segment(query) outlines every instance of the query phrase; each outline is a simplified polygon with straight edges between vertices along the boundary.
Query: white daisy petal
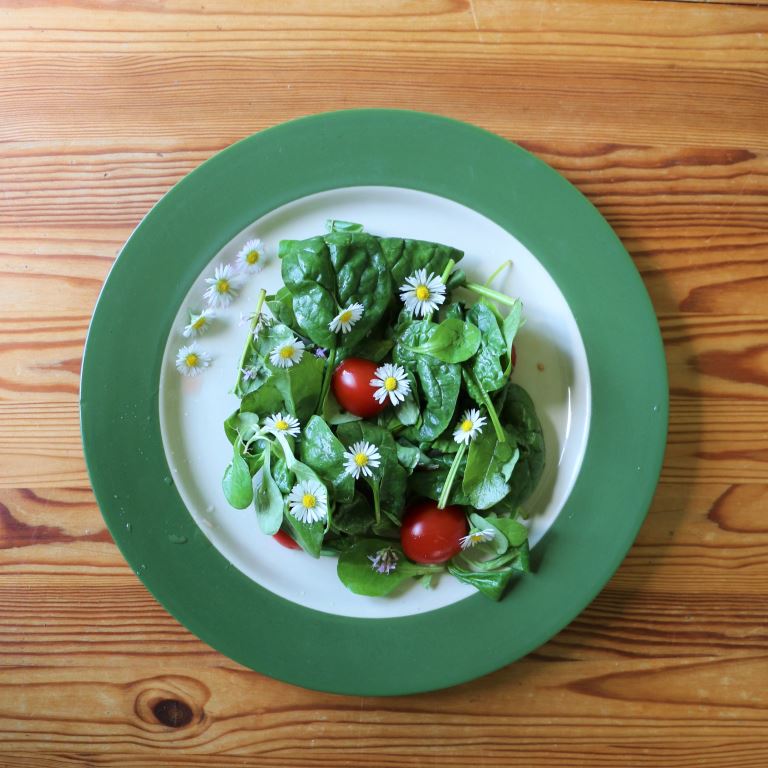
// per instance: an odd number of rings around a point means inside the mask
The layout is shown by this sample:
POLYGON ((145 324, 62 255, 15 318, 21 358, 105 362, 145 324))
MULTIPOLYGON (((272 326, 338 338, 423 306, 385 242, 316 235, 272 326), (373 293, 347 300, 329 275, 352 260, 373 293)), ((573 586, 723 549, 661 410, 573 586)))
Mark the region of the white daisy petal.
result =
POLYGON ((440 305, 445 301, 446 288, 441 278, 432 273, 427 274, 426 269, 419 269, 412 275, 408 277, 400 288, 400 297, 409 312, 413 312, 416 317, 424 317, 437 310, 440 305))
POLYGON ((287 413, 284 416, 280 411, 265 418, 264 424, 264 428, 276 435, 279 433, 286 434, 294 437, 298 435, 300 431, 300 424, 297 418, 287 413))
POLYGON ((270 361, 275 367, 286 368, 291 367, 299 362, 304 354, 305 348, 304 342, 294 337, 290 341, 279 345, 274 348, 270 354, 270 361))
POLYGON ((183 347, 178 351, 175 362, 176 367, 179 372, 186 376, 193 377, 198 375, 206 368, 210 365, 211 360, 210 356, 199 348, 194 342, 188 346, 183 347))
POLYGON ((354 479, 358 479, 361 474, 365 477, 369 477, 373 475, 372 470, 380 466, 381 458, 381 454, 376 446, 366 441, 359 441, 352 444, 344 454, 344 469, 346 473, 351 475, 354 479))
POLYGON ((210 326, 215 316, 215 312, 210 309, 204 309, 198 313, 190 313, 190 322, 185 327, 183 331, 183 336, 188 338, 200 336, 206 332, 210 326))
POLYGON ((338 313, 328 325, 330 332, 337 333, 340 329, 342 333, 348 333, 352 328, 362 317, 364 310, 364 306, 359 303, 354 303, 338 313))
POLYGON ((238 269, 241 273, 252 274, 256 274, 262 270, 264 265, 265 259, 264 247, 262 241, 257 238, 248 240, 237 254, 236 259, 236 264, 238 269))
POLYGON ((465 550, 474 546, 477 544, 486 542, 492 540, 496 534, 493 528, 480 530, 476 529, 471 530, 469 534, 460 538, 461 548, 465 550))
POLYGON ((376 369, 374 373, 374 377, 369 383, 376 390, 373 394, 378 403, 383 403, 388 397, 392 405, 397 406, 410 392, 410 384, 405 369, 398 365, 387 363, 376 369))
POLYGON ((487 420, 485 416, 481 416, 479 409, 473 408, 466 410, 459 422, 457 427, 453 433, 454 440, 458 443, 463 443, 467 444, 482 432, 482 428, 485 424, 487 420))
POLYGON ((226 308, 238 294, 239 287, 239 282, 230 264, 216 266, 213 278, 207 278, 205 282, 209 286, 205 292, 204 297, 210 307, 219 308, 217 307, 226 308))
POLYGON ((310 524, 324 520, 327 516, 327 491, 323 485, 315 481, 303 481, 294 485, 288 497, 289 512, 300 522, 310 524))

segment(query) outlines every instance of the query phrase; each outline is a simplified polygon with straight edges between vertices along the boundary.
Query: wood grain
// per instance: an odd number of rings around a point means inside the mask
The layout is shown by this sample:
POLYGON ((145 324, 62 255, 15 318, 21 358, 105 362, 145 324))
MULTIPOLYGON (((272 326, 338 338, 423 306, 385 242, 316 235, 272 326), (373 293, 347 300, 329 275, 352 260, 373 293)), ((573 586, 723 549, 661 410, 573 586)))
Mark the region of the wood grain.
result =
POLYGON ((768 764, 768 207, 768 9, 760 2, 647 2, 639 0, 457 0, 265 3, 133 0, 117 3, 10 0, 0 4, 0 617, 0 766, 4 768, 207 766, 461 766, 759 768, 768 764), (77 395, 83 343, 97 293, 123 241, 148 209, 168 188, 210 155, 255 130, 310 112, 358 106, 392 106, 427 110, 470 121, 520 143, 559 170, 597 206, 626 244, 651 296, 665 343, 671 390, 669 442, 657 494, 635 545, 603 593, 570 626, 527 658, 493 675, 447 691, 405 698, 349 698, 302 691, 241 668, 195 639, 152 599, 111 542, 89 487, 80 445, 77 395))

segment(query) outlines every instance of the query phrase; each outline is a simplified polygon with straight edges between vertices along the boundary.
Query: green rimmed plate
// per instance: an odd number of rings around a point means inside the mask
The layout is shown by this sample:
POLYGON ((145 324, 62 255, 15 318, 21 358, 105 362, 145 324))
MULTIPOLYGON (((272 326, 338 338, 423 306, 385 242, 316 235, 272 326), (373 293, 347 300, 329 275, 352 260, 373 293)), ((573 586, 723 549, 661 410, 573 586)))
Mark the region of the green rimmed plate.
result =
POLYGON ((82 373, 81 418, 89 474, 105 520, 128 562, 165 607, 198 636, 235 660, 274 677, 311 688, 353 694, 400 694, 444 687, 485 674, 526 654, 566 625, 600 590, 626 553, 644 517, 659 475, 666 434, 668 399, 663 351, 653 310, 633 264, 605 220, 569 183, 524 150, 472 126, 420 113, 366 110, 333 113, 302 119, 257 134, 212 158, 174 187, 145 218, 122 251, 104 287, 89 333, 82 373), (534 520, 542 520, 534 550, 537 573, 520 581, 499 605, 442 585, 433 595, 413 597, 414 589, 374 607, 333 593, 327 566, 248 535, 254 523, 227 510, 213 494, 227 455, 216 458, 222 436, 219 416, 232 410, 227 392, 244 331, 236 321, 260 285, 274 285, 276 267, 256 276, 207 342, 215 356, 213 368, 191 383, 174 376, 172 364, 184 312, 197 301, 213 261, 228 260, 250 234, 260 234, 273 249, 278 237, 313 234, 327 215, 355 218, 379 234, 431 237, 466 249, 469 269, 481 277, 512 254, 515 265, 504 288, 525 298, 530 331, 518 374, 544 410, 553 447, 547 488, 533 501, 534 520))

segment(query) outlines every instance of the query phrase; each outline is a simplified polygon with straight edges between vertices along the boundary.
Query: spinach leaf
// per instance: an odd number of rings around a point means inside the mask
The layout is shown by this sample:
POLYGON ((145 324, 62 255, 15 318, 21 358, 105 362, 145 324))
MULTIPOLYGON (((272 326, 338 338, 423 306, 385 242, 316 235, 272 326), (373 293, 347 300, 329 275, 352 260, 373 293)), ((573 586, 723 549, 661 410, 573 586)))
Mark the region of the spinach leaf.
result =
POLYGON ((272 475, 278 487, 283 495, 289 494, 295 483, 295 476, 291 470, 289 470, 287 464, 282 456, 278 456, 274 460, 272 467, 272 475))
POLYGON ((285 285, 277 291, 273 298, 267 300, 267 306, 275 319, 280 323, 290 327, 296 327, 297 323, 292 304, 292 295, 289 289, 285 285))
POLYGON ((315 522, 310 524, 300 521, 296 518, 286 509, 284 516, 284 520, 293 538, 302 548, 306 552, 313 557, 318 558, 322 549, 325 532, 325 524, 321 521, 315 522))
POLYGON ((520 547, 528 540, 528 529, 522 523, 510 518, 501 518, 493 514, 489 514, 485 519, 491 525, 503 533, 511 547, 520 547))
POLYGON ((277 386, 277 379, 273 377, 265 381, 259 388, 249 392, 243 397, 240 408, 241 412, 250 412, 264 416, 271 414, 282 409, 284 403, 284 399, 280 390, 277 386))
POLYGON ((509 351, 495 316, 493 312, 485 302, 479 301, 469 310, 468 320, 475 324, 479 329, 482 339, 471 364, 475 379, 486 392, 494 391, 502 387, 506 382, 508 378, 502 368, 500 361, 509 351))
POLYGON ((222 487, 225 497, 231 506, 237 509, 244 509, 250 505, 253 499, 253 490, 248 465, 240 453, 241 443, 238 439, 234 444, 232 461, 226 468, 222 481, 222 487))
POLYGON ((410 352, 417 354, 429 354, 444 362, 451 363, 458 363, 470 359, 477 351, 481 343, 481 333, 477 326, 470 322, 465 322, 457 318, 448 318, 438 325, 430 335, 429 340, 415 347, 411 347, 410 352))
POLYGON ((394 414, 399 423, 405 426, 412 426, 418 423, 420 416, 420 410, 417 383, 415 377, 410 371, 405 371, 410 385, 410 391, 403 401, 396 408, 394 414))
POLYGON ((280 242, 279 256, 282 261, 281 270, 284 283, 292 294, 292 307, 298 327, 316 344, 323 347, 336 346, 336 334, 330 331, 329 325, 337 313, 336 294, 336 280, 328 249, 322 236, 302 241, 284 240, 280 242))
POLYGON ((444 319, 457 319, 463 321, 464 319, 464 309, 462 304, 458 302, 452 302, 444 308, 444 319))
POLYGON ((491 430, 485 429, 470 444, 466 468, 462 484, 463 491, 468 497, 472 506, 478 509, 488 509, 506 496, 510 490, 509 480, 520 453, 513 441, 500 442, 491 430))
POLYGON ((400 548, 387 541, 378 539, 363 539, 341 553, 337 567, 338 577, 346 587, 356 594, 372 596, 385 596, 409 578, 442 571, 442 567, 414 564, 407 559, 400 548), (374 569, 370 558, 375 557, 377 552, 384 548, 390 548, 397 558, 395 568, 388 573, 380 573, 374 569))
POLYGON ((340 220, 330 219, 326 223, 327 230, 330 232, 361 232, 365 229, 362 224, 340 220))
POLYGON ((351 501, 338 505, 334 512, 332 526, 334 530, 352 536, 359 536, 369 532, 375 521, 372 507, 369 501, 357 491, 351 501))
POLYGON ((463 257, 463 252, 454 248, 440 244, 425 241, 395 238, 379 238, 382 252, 390 270, 394 286, 397 290, 404 282, 406 278, 410 276, 418 269, 422 268, 437 275, 441 275, 450 260, 457 262, 463 257))
POLYGON ((444 363, 429 354, 419 354, 412 351, 416 347, 429 341, 438 326, 431 322, 422 320, 414 323, 405 328, 394 349, 393 357, 395 362, 407 368, 416 369, 424 402, 421 424, 410 427, 404 434, 406 438, 414 442, 432 441, 445 431, 453 419, 461 383, 461 367, 455 364, 444 363))
POLYGON ((476 572, 462 568, 451 562, 448 566, 448 571, 458 580, 470 585, 488 597, 496 601, 500 599, 513 574, 513 569, 508 567, 497 571, 485 572, 476 572))
POLYGON ((325 238, 336 279, 336 295, 339 306, 343 308, 353 303, 360 303, 364 308, 362 316, 350 331, 342 336, 342 349, 349 352, 378 324, 393 298, 393 288, 389 272, 377 238, 362 232, 346 232, 331 232, 325 238))
POLYGON ((274 535, 280 529, 283 519, 284 500, 281 492, 271 473, 270 461, 272 449, 268 446, 263 453, 263 464, 253 481, 253 501, 258 523, 262 532, 267 535, 274 535))
POLYGON ((305 353, 299 363, 289 368, 276 370, 271 380, 281 395, 288 411, 303 423, 313 414, 319 400, 322 384, 325 364, 323 360, 312 355, 305 353))
POLYGON ((380 508, 392 522, 398 523, 402 516, 405 500, 407 473, 398 462, 396 445, 391 433, 380 426, 364 421, 344 423, 338 427, 337 436, 347 448, 357 441, 366 441, 378 447, 381 457, 380 466, 373 471, 374 475, 366 480, 376 495, 380 494, 380 508))
POLYGON ((409 474, 416 468, 422 456, 421 450, 416 446, 399 439, 396 443, 396 448, 398 460, 409 474))
POLYGON ((344 447, 323 419, 317 416, 312 416, 305 426, 301 446, 301 460, 315 471, 327 487, 333 488, 335 492, 335 497, 338 502, 347 502, 351 500, 354 494, 354 479, 344 469, 344 447))
MULTIPOLYGON (((408 480, 408 497, 421 497, 439 500, 449 473, 449 465, 434 470, 414 471, 408 480)), ((463 491, 460 483, 454 483, 447 504, 454 505, 467 506, 471 504, 469 498, 463 491)), ((462 472, 460 464, 459 474, 462 472)))
POLYGON ((516 300, 502 324, 502 329, 506 346, 507 362, 504 373, 505 378, 508 378, 512 370, 512 365, 511 350, 516 335, 523 322, 522 317, 522 302, 516 300))
POLYGON ((501 416, 510 433, 514 435, 520 451, 520 458, 511 476, 509 498, 504 501, 511 505, 518 506, 528 498, 538 483, 544 469, 545 459, 545 446, 542 428, 533 403, 527 392, 520 386, 511 382, 507 384, 501 416))

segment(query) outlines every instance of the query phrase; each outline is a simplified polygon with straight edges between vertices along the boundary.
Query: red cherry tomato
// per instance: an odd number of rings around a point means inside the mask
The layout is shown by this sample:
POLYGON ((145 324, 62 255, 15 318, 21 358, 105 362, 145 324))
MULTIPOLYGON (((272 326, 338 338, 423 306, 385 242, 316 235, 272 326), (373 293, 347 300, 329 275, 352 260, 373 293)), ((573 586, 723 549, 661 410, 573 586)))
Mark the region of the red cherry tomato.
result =
POLYGON ((334 395, 341 406, 347 411, 355 415, 365 418, 374 416, 381 412, 387 406, 387 399, 382 403, 377 402, 373 396, 376 389, 370 383, 378 366, 373 361, 354 357, 345 359, 336 369, 332 378, 332 387, 334 395))
POLYGON ((403 518, 401 528, 401 544, 406 557, 415 562, 425 564, 443 563, 462 551, 460 539, 467 534, 468 528, 465 514, 459 506, 449 506, 440 510, 435 501, 425 500, 411 506, 403 518))
POLYGON ((289 534, 282 530, 280 530, 275 534, 273 535, 273 539, 283 546, 289 549, 293 549, 297 550, 301 548, 293 539, 289 534))

